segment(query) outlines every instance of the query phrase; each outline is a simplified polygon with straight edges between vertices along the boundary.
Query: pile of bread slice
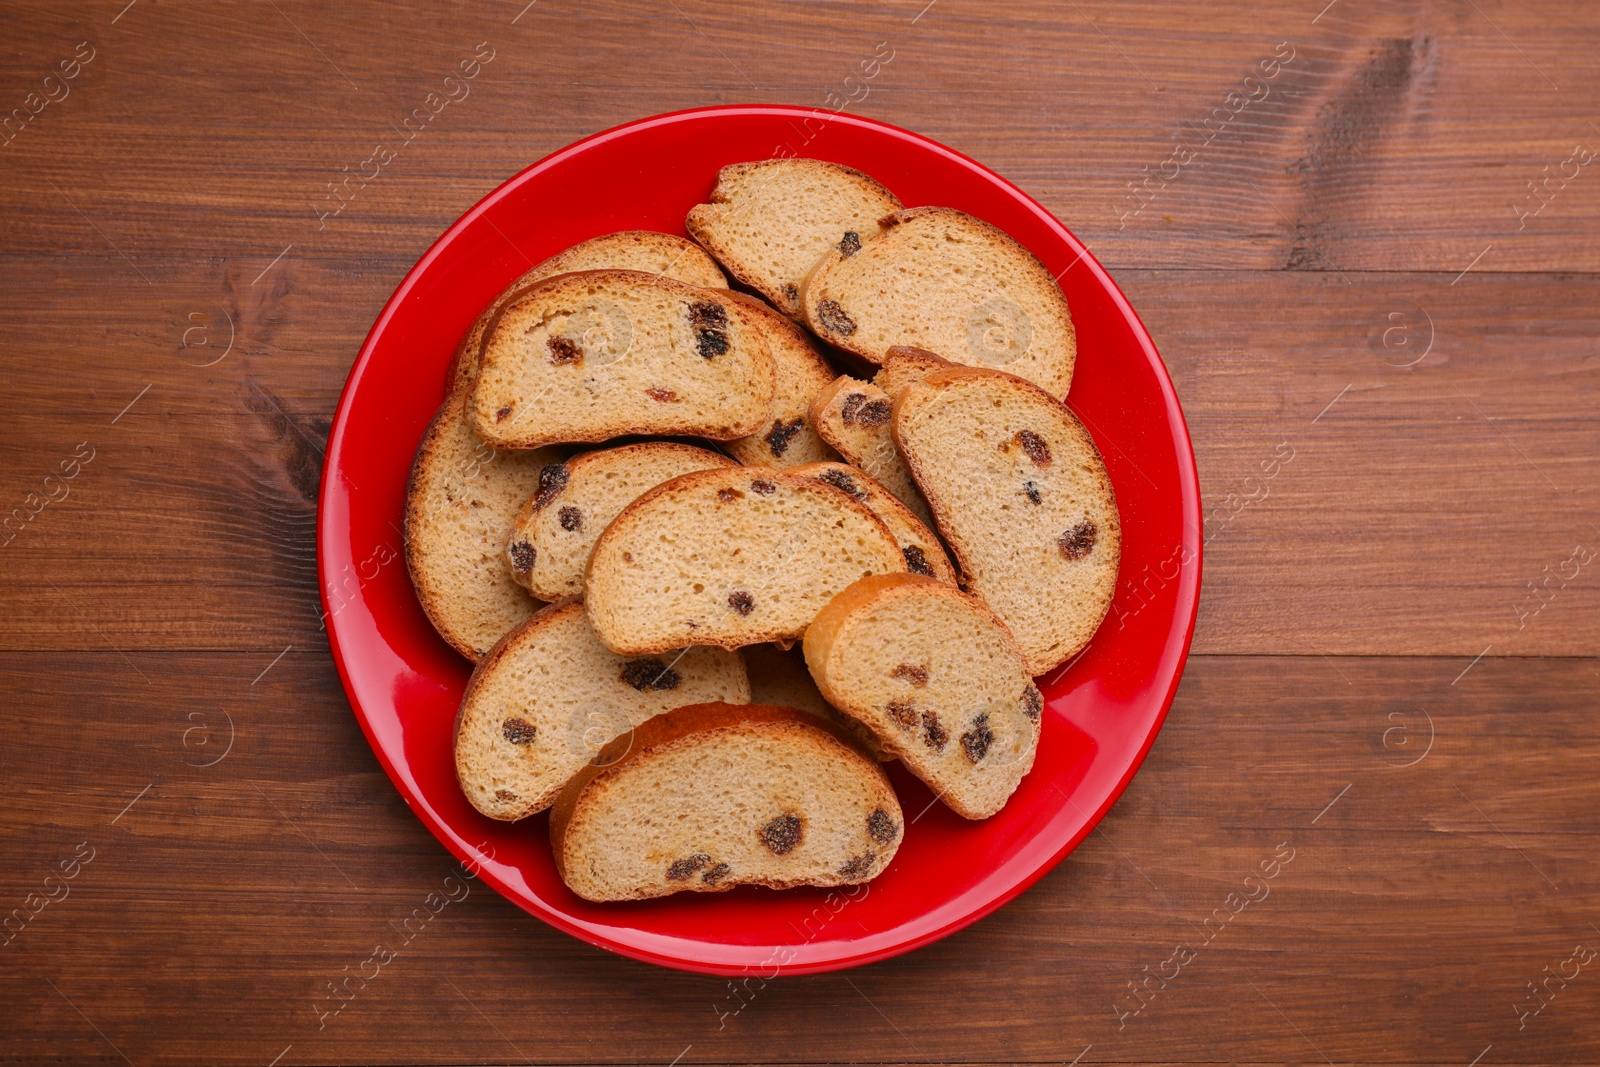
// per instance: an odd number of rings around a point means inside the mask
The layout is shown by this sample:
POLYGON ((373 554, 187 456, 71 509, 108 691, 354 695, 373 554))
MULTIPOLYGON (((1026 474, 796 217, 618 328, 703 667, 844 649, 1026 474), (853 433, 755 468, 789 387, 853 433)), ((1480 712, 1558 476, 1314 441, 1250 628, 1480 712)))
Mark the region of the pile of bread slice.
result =
POLYGON ((460 344, 446 397, 415 455, 404 521, 408 565, 423 610, 443 638, 476 665, 456 718, 454 759, 463 793, 484 816, 514 822, 548 809, 555 862, 568 887, 589 901, 625 900, 754 884, 776 887, 862 883, 886 869, 908 825, 881 763, 897 759, 955 813, 976 820, 998 813, 1031 768, 1045 716, 1036 678, 1082 651, 1105 615, 1117 581, 1121 526, 1105 462, 1066 403, 1077 347, 1067 303, 1052 274, 1013 238, 968 214, 942 207, 910 208, 862 172, 823 160, 779 159, 727 166, 685 224, 694 240, 643 230, 600 235, 534 266, 484 310, 460 344))

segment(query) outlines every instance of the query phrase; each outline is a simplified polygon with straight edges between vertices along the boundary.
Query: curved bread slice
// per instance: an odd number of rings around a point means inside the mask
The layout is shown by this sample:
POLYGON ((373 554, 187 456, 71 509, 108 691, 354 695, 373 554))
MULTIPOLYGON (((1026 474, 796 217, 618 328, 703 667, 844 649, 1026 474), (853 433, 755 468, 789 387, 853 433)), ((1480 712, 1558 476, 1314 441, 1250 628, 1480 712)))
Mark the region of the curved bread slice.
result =
POLYGON ((692 207, 685 224, 690 234, 713 254, 733 276, 761 293, 784 313, 798 319, 802 314, 801 292, 808 274, 830 249, 858 249, 881 233, 880 219, 900 209, 900 200, 878 183, 858 170, 822 160, 782 158, 728 165, 720 171, 709 202, 692 207))
POLYGON ((888 232, 851 257, 833 251, 819 262, 804 291, 806 321, 821 338, 880 364, 892 345, 916 345, 938 352, 951 362, 1006 371, 1034 382, 1058 399, 1067 396, 1075 357, 1075 336, 1067 302, 1053 276, 1031 253, 999 229, 954 209, 930 207, 906 210, 890 218, 888 232))
POLYGON ((615 516, 642 493, 664 482, 693 471, 738 466, 732 459, 708 450, 673 442, 649 442, 583 453, 541 470, 538 489, 523 507, 510 532, 505 555, 514 577, 537 597, 552 601, 583 594, 583 571, 595 541, 615 516))
POLYGON ((603 269, 629 270, 663 276, 704 288, 723 288, 728 281, 709 254, 697 245, 681 237, 653 231, 634 230, 604 235, 579 243, 547 259, 517 278, 478 316, 458 347, 451 376, 453 390, 469 387, 476 374, 482 342, 486 329, 503 307, 523 294, 534 283, 562 273, 603 269))
POLYGON ((623 654, 653 653, 694 644, 728 648, 801 637, 817 612, 840 590, 867 574, 905 571, 907 564, 893 535, 869 509, 835 488, 792 473, 761 468, 735 468, 686 474, 646 493, 623 510, 594 544, 585 579, 587 609, 596 633, 607 646, 623 654))
POLYGON ((825 700, 811 677, 799 652, 783 649, 774 644, 763 643, 740 648, 749 679, 752 703, 800 709, 816 716, 844 734, 865 752, 880 762, 894 759, 880 745, 871 730, 856 720, 840 712, 825 700))
POLYGON ((1064 405, 1034 385, 1004 373, 953 367, 908 386, 895 406, 894 433, 903 457, 934 512, 939 530, 957 558, 968 589, 1004 620, 1022 649, 1032 675, 1042 675, 1084 648, 1102 621, 1115 591, 1120 557, 1120 523, 1113 490, 1102 457, 1082 424, 1064 405))
POLYGON ((818 352, 808 333, 758 299, 738 293, 729 293, 747 309, 747 317, 762 330, 775 365, 776 387, 771 411, 764 428, 753 435, 726 443, 729 453, 743 464, 784 468, 837 458, 835 452, 819 438, 807 418, 814 397, 834 379, 835 373, 818 352))
POLYGON ((843 463, 816 463, 793 469, 794 473, 812 477, 836 488, 869 507, 885 524, 898 542, 910 573, 928 576, 953 586, 957 584, 955 570, 938 539, 922 521, 884 487, 861 471, 843 463))
POLYGON ((551 816, 551 839, 556 865, 568 887, 585 899, 597 901, 644 899, 683 891, 720 892, 745 883, 780 889, 803 885, 832 886, 867 882, 885 869, 898 847, 904 822, 895 794, 880 767, 804 711, 760 705, 699 704, 657 716, 612 743, 563 790, 551 816))
POLYGON ((969 819, 987 818, 1000 810, 1034 762, 1043 699, 1031 680, 1021 653, 1005 625, 976 599, 930 579, 912 575, 882 575, 857 582, 834 599, 807 632, 804 647, 808 668, 827 699, 874 731, 880 742, 956 812, 969 819))
POLYGON ((659 276, 627 271, 595 271, 564 274, 539 283, 505 307, 489 330, 468 404, 476 431, 494 446, 526 448, 556 442, 594 442, 626 434, 683 434, 726 440, 748 435, 764 425, 774 394, 774 366, 761 331, 748 324, 737 303, 723 291, 697 288, 659 276))
POLYGON ((475 662, 508 631, 531 616, 540 604, 512 579, 504 560, 504 541, 523 502, 535 491, 542 467, 560 458, 554 451, 502 452, 488 447, 471 429, 464 410, 465 396, 456 393, 445 400, 422 438, 409 477, 404 525, 407 565, 422 608, 442 637, 462 655, 475 662))
POLYGON ((604 649, 589 627, 581 603, 570 602, 546 607, 499 642, 473 672, 457 716, 453 747, 458 780, 469 801, 484 815, 501 820, 517 820, 548 808, 561 788, 610 741, 656 715, 687 703, 717 700, 738 703, 749 701, 750 690, 742 660, 734 653, 702 647, 657 657, 622 658, 604 649))
POLYGON ((919 520, 930 526, 933 520, 929 509, 897 450, 892 433, 892 400, 884 390, 873 384, 842 376, 818 394, 808 416, 819 436, 842 455, 849 464, 863 471, 880 483, 912 511, 919 520))
POLYGON ((872 381, 893 400, 897 399, 906 386, 912 382, 921 380, 934 371, 955 365, 934 353, 917 347, 896 345, 888 349, 882 364, 872 381))

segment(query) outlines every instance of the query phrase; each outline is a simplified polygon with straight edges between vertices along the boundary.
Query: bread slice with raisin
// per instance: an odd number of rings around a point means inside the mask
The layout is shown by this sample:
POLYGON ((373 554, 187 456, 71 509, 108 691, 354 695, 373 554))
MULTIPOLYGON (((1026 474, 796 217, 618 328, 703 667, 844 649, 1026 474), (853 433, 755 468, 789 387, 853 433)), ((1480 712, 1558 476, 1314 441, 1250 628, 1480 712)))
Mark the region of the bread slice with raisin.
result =
POLYGON ((683 707, 649 720, 603 749, 563 790, 551 815, 551 843, 558 871, 571 891, 590 901, 639 900, 685 891, 719 892, 747 884, 775 888, 848 885, 872 880, 889 865, 901 841, 904 819, 894 792, 880 767, 808 713, 793 708, 708 703, 683 707))
POLYGON ((511 529, 505 555, 513 577, 537 597, 551 601, 583 594, 583 573, 594 542, 616 515, 645 491, 688 472, 739 465, 717 452, 673 442, 654 441, 581 453, 561 463, 548 465, 540 472, 538 488, 522 508, 511 529))
POLYGON ((801 292, 808 274, 831 248, 849 256, 881 233, 880 219, 900 209, 900 200, 872 178, 851 168, 822 160, 781 158, 727 165, 719 173, 709 201, 692 207, 686 222, 687 231, 735 277, 759 292, 784 313, 798 320, 802 315, 801 292))
POLYGON ((891 400, 897 399, 906 386, 912 382, 921 380, 934 371, 956 365, 932 352, 912 346, 895 345, 888 348, 882 364, 873 379, 873 383, 885 392, 891 400))
POLYGON ((892 534, 870 509, 834 487, 788 472, 756 467, 691 472, 650 490, 625 508, 600 536, 590 556, 585 581, 588 615, 603 644, 622 654, 647 654, 701 643, 728 648, 801 637, 815 615, 837 592, 866 574, 906 571, 906 562, 892 534))
POLYGON ((465 394, 448 396, 432 420, 419 445, 409 477, 404 520, 404 536, 407 564, 420 605, 434 627, 455 650, 476 663, 505 633, 531 616, 541 604, 513 579, 504 562, 504 541, 524 501, 536 490, 542 467, 559 459, 554 450, 498 451, 485 444, 472 430, 465 412, 465 394))
POLYGON ((476 667, 459 708, 454 736, 455 767, 462 790, 476 809, 490 818, 511 822, 549 808, 562 787, 611 740, 656 715, 684 704, 708 701, 749 702, 750 690, 742 660, 735 653, 700 647, 654 657, 621 657, 605 649, 593 634, 580 602, 570 601, 546 607, 502 639, 476 667))
POLYGON ((883 575, 862 579, 838 595, 817 617, 803 644, 808 667, 826 699, 871 729, 883 745, 957 813, 968 819, 984 819, 998 812, 1032 766, 1038 741, 1042 696, 1031 680, 1021 652, 1005 625, 976 599, 939 582, 917 575, 883 575))
POLYGON ((1023 650, 1031 674, 1042 675, 1084 648, 1107 612, 1115 590, 1120 558, 1120 523, 1113 489, 1103 460, 1090 435, 1066 406, 1032 383, 1004 373, 963 367, 939 371, 907 387, 895 407, 893 429, 901 453, 934 513, 938 529, 956 557, 968 588, 1005 622, 1023 650))
POLYGON ((921 520, 883 486, 859 470, 844 463, 815 463, 793 469, 795 473, 809 476, 839 489, 870 508, 884 523, 899 543, 909 572, 928 576, 951 585, 957 585, 956 572, 939 540, 921 520))
POLYGON ((821 439, 838 451, 848 463, 871 476, 903 503, 924 524, 932 524, 931 513, 897 450, 892 433, 892 399, 877 385, 843 375, 819 393, 813 403, 808 418, 821 439))
POLYGON ((729 293, 744 307, 747 317, 762 330, 775 365, 775 395, 766 427, 754 435, 727 442, 726 450, 743 464, 784 468, 838 458, 835 452, 819 438, 807 419, 810 406, 816 395, 833 380, 835 373, 814 346, 814 342, 806 331, 756 298, 738 293, 729 293))
POLYGON ((823 698, 811 676, 799 651, 780 648, 774 644, 763 643, 740 648, 749 679, 752 703, 795 708, 814 714, 841 732, 876 760, 884 761, 894 758, 881 747, 872 731, 856 720, 838 711, 823 698))
POLYGON ((606 270, 563 274, 538 283, 504 308, 489 329, 468 404, 475 429, 490 444, 505 448, 529 448, 555 442, 596 442, 627 434, 691 435, 724 441, 746 436, 765 426, 775 390, 775 369, 764 338, 725 291, 706 289, 638 272, 606 270))
POLYGON ((960 816, 982 820, 998 812, 1033 765, 1043 700, 1006 625, 975 598, 919 574, 874 574, 838 594, 816 618, 805 636, 805 664, 827 700, 872 730, 879 742, 960 816))
POLYGON ((603 235, 573 246, 537 264, 514 281, 479 315, 457 348, 451 376, 453 390, 467 388, 475 377, 483 338, 488 325, 505 305, 519 297, 534 283, 562 273, 602 269, 629 270, 663 276, 704 288, 724 288, 728 281, 709 254, 694 243, 678 236, 652 231, 633 230, 603 235))
POLYGON ((1019 243, 997 228, 952 208, 926 207, 904 210, 886 219, 887 231, 849 257, 836 250, 824 256, 807 282, 803 296, 807 324, 823 339, 881 365, 891 345, 913 345, 936 352, 954 363, 1007 371, 1036 383, 1056 398, 1064 398, 1070 386, 1076 350, 1074 329, 1066 300, 1052 273, 1019 243))

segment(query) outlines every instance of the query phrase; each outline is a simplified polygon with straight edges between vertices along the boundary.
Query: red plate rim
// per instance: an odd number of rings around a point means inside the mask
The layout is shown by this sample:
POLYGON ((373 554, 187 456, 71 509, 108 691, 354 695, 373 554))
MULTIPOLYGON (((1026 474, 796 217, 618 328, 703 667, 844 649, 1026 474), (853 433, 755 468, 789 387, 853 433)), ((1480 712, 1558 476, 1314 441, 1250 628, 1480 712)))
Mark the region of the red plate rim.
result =
MULTIPOLYGON (((522 184, 594 146, 640 130, 714 113, 820 120, 876 130, 933 152, 995 185, 1024 206, 1076 253, 1129 325, 1159 388, 1176 461, 1182 519, 1180 548, 1185 555, 1175 579, 1173 625, 1151 676, 1166 679, 1165 690, 1151 728, 1110 792, 1076 832, 1031 871, 981 905, 941 925, 885 947, 783 965, 785 974, 811 974, 855 967, 901 955, 953 934, 994 912, 1033 885, 1082 842, 1121 796, 1159 734, 1182 676, 1192 639, 1198 608, 1203 548, 1200 493, 1193 449, 1183 412, 1168 372, 1144 324, 1119 287, 1089 250, 1045 208, 1012 182, 965 155, 917 133, 884 122, 823 109, 781 105, 734 104, 685 109, 631 121, 585 137, 528 166, 484 196, 440 235, 409 271, 386 302, 365 339, 342 390, 328 439, 319 493, 317 540, 320 595, 332 654, 351 708, 384 772, 431 833, 468 868, 481 858, 412 791, 380 740, 359 701, 341 643, 339 625, 329 599, 329 559, 337 553, 329 517, 334 472, 340 467, 353 395, 382 336, 401 304, 444 249, 493 205, 522 184)), ((721 975, 750 974, 752 964, 734 965, 667 954, 606 933, 525 899, 485 866, 477 874, 503 896, 546 923, 582 941, 640 961, 691 972, 721 975)))

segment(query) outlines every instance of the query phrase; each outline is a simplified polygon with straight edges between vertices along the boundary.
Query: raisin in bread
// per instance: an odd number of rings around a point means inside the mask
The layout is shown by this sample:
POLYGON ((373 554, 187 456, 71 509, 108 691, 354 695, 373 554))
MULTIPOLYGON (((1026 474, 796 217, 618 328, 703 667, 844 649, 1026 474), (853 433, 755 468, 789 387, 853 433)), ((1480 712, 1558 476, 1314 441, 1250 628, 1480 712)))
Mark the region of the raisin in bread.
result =
POLYGON ((638 900, 684 891, 719 892, 747 883, 779 889, 804 885, 833 886, 866 882, 885 870, 898 848, 905 822, 893 790, 879 766, 803 710, 756 705, 698 704, 656 716, 613 742, 563 789, 551 815, 551 841, 557 869, 570 890, 591 901, 638 900))
POLYGON ((504 562, 504 542, 519 508, 537 486, 542 468, 560 457, 552 449, 527 452, 498 451, 488 446, 473 431, 466 416, 464 394, 454 394, 444 401, 421 440, 409 475, 404 522, 407 564, 419 602, 436 631, 456 650, 475 663, 508 631, 531 616, 541 604, 513 580, 504 562))
POLYGON ((764 643, 747 646, 739 650, 745 664, 751 691, 750 703, 796 708, 814 714, 839 730, 876 760, 883 761, 894 758, 884 751, 871 731, 860 722, 838 711, 823 698, 811 677, 800 652, 764 643))
POLYGON ((808 418, 820 437, 840 453, 849 464, 863 471, 880 483, 926 524, 932 524, 931 514, 897 449, 891 432, 892 400, 886 392, 874 384, 842 375, 819 393, 813 403, 808 418))
POLYGON ((702 289, 659 276, 610 270, 563 274, 538 283, 503 309, 488 331, 468 405, 475 429, 485 440, 498 447, 527 448, 555 442, 596 442, 627 434, 680 434, 727 440, 747 436, 766 424, 775 389, 774 367, 761 330, 750 325, 726 291, 702 289))
POLYGON ((789 472, 756 467, 692 472, 652 489, 624 509, 596 541, 584 579, 590 620, 603 643, 621 654, 646 654, 702 643, 726 648, 800 638, 816 613, 839 591, 866 574, 906 571, 906 562, 892 534, 870 509, 833 487, 789 472))
POLYGON ((1043 699, 1030 678, 1021 652, 1004 623, 974 598, 934 580, 914 575, 883 575, 862 579, 838 595, 818 616, 804 639, 807 666, 827 700, 872 729, 882 744, 956 812, 969 819, 984 819, 998 812, 1034 764, 1043 699))
POLYGON ((1090 640, 1109 607, 1116 586, 1120 555, 1120 523, 1113 490, 1102 458, 1088 432, 1066 406, 1035 385, 1008 374, 963 367, 939 371, 907 387, 895 406, 894 433, 899 449, 935 515, 937 527, 957 559, 968 588, 1007 624, 1021 647, 1032 675, 1042 675, 1081 650, 1090 640))
POLYGON ((692 471, 739 465, 720 454, 685 444, 655 441, 582 453, 561 463, 548 465, 540 472, 538 488, 523 507, 511 530, 505 555, 513 577, 537 597, 550 601, 583 594, 583 572, 595 540, 618 513, 642 493, 666 481, 692 471))
POLYGON ((1014 239, 985 222, 950 208, 925 207, 902 211, 886 219, 887 232, 852 255, 831 251, 816 267, 803 292, 806 321, 819 336, 874 363, 881 363, 892 345, 915 345, 929 349, 956 363, 1006 371, 1034 382, 1059 399, 1069 390, 1075 356, 1075 335, 1066 299, 1050 271, 1014 239))
POLYGON ((516 279, 479 315, 458 346, 451 374, 452 389, 468 388, 476 374, 482 341, 487 327, 502 308, 524 293, 534 283, 562 273, 602 269, 618 269, 657 274, 703 288, 723 288, 728 282, 712 258, 701 247, 680 237, 653 231, 634 230, 603 235, 575 245, 543 261, 516 279))
POLYGON ((811 402, 836 374, 818 352, 811 337, 804 330, 756 298, 737 293, 729 293, 745 307, 748 318, 762 330, 775 365, 775 393, 771 412, 765 427, 753 435, 726 443, 727 451, 743 464, 784 468, 837 458, 835 452, 819 438, 807 418, 811 402))
POLYGON ((809 476, 839 489, 870 508, 884 523, 899 543, 909 572, 928 576, 951 585, 957 585, 956 573, 941 543, 922 521, 884 487, 861 471, 846 464, 829 462, 811 464, 793 469, 794 473, 809 476))
POLYGON ((562 787, 611 740, 656 715, 684 704, 708 701, 749 702, 750 690, 742 660, 735 653, 700 647, 654 657, 621 658, 604 648, 593 634, 580 603, 574 601, 547 606, 500 641, 476 667, 460 705, 454 736, 455 767, 462 790, 479 813, 500 820, 517 820, 548 808, 562 787))
POLYGON ((900 209, 899 199, 872 178, 849 167, 814 159, 771 159, 723 166, 709 200, 692 208, 685 223, 689 233, 735 277, 759 292, 784 313, 798 320, 802 315, 801 293, 807 275, 831 248, 850 255, 881 233, 880 219, 900 209))

